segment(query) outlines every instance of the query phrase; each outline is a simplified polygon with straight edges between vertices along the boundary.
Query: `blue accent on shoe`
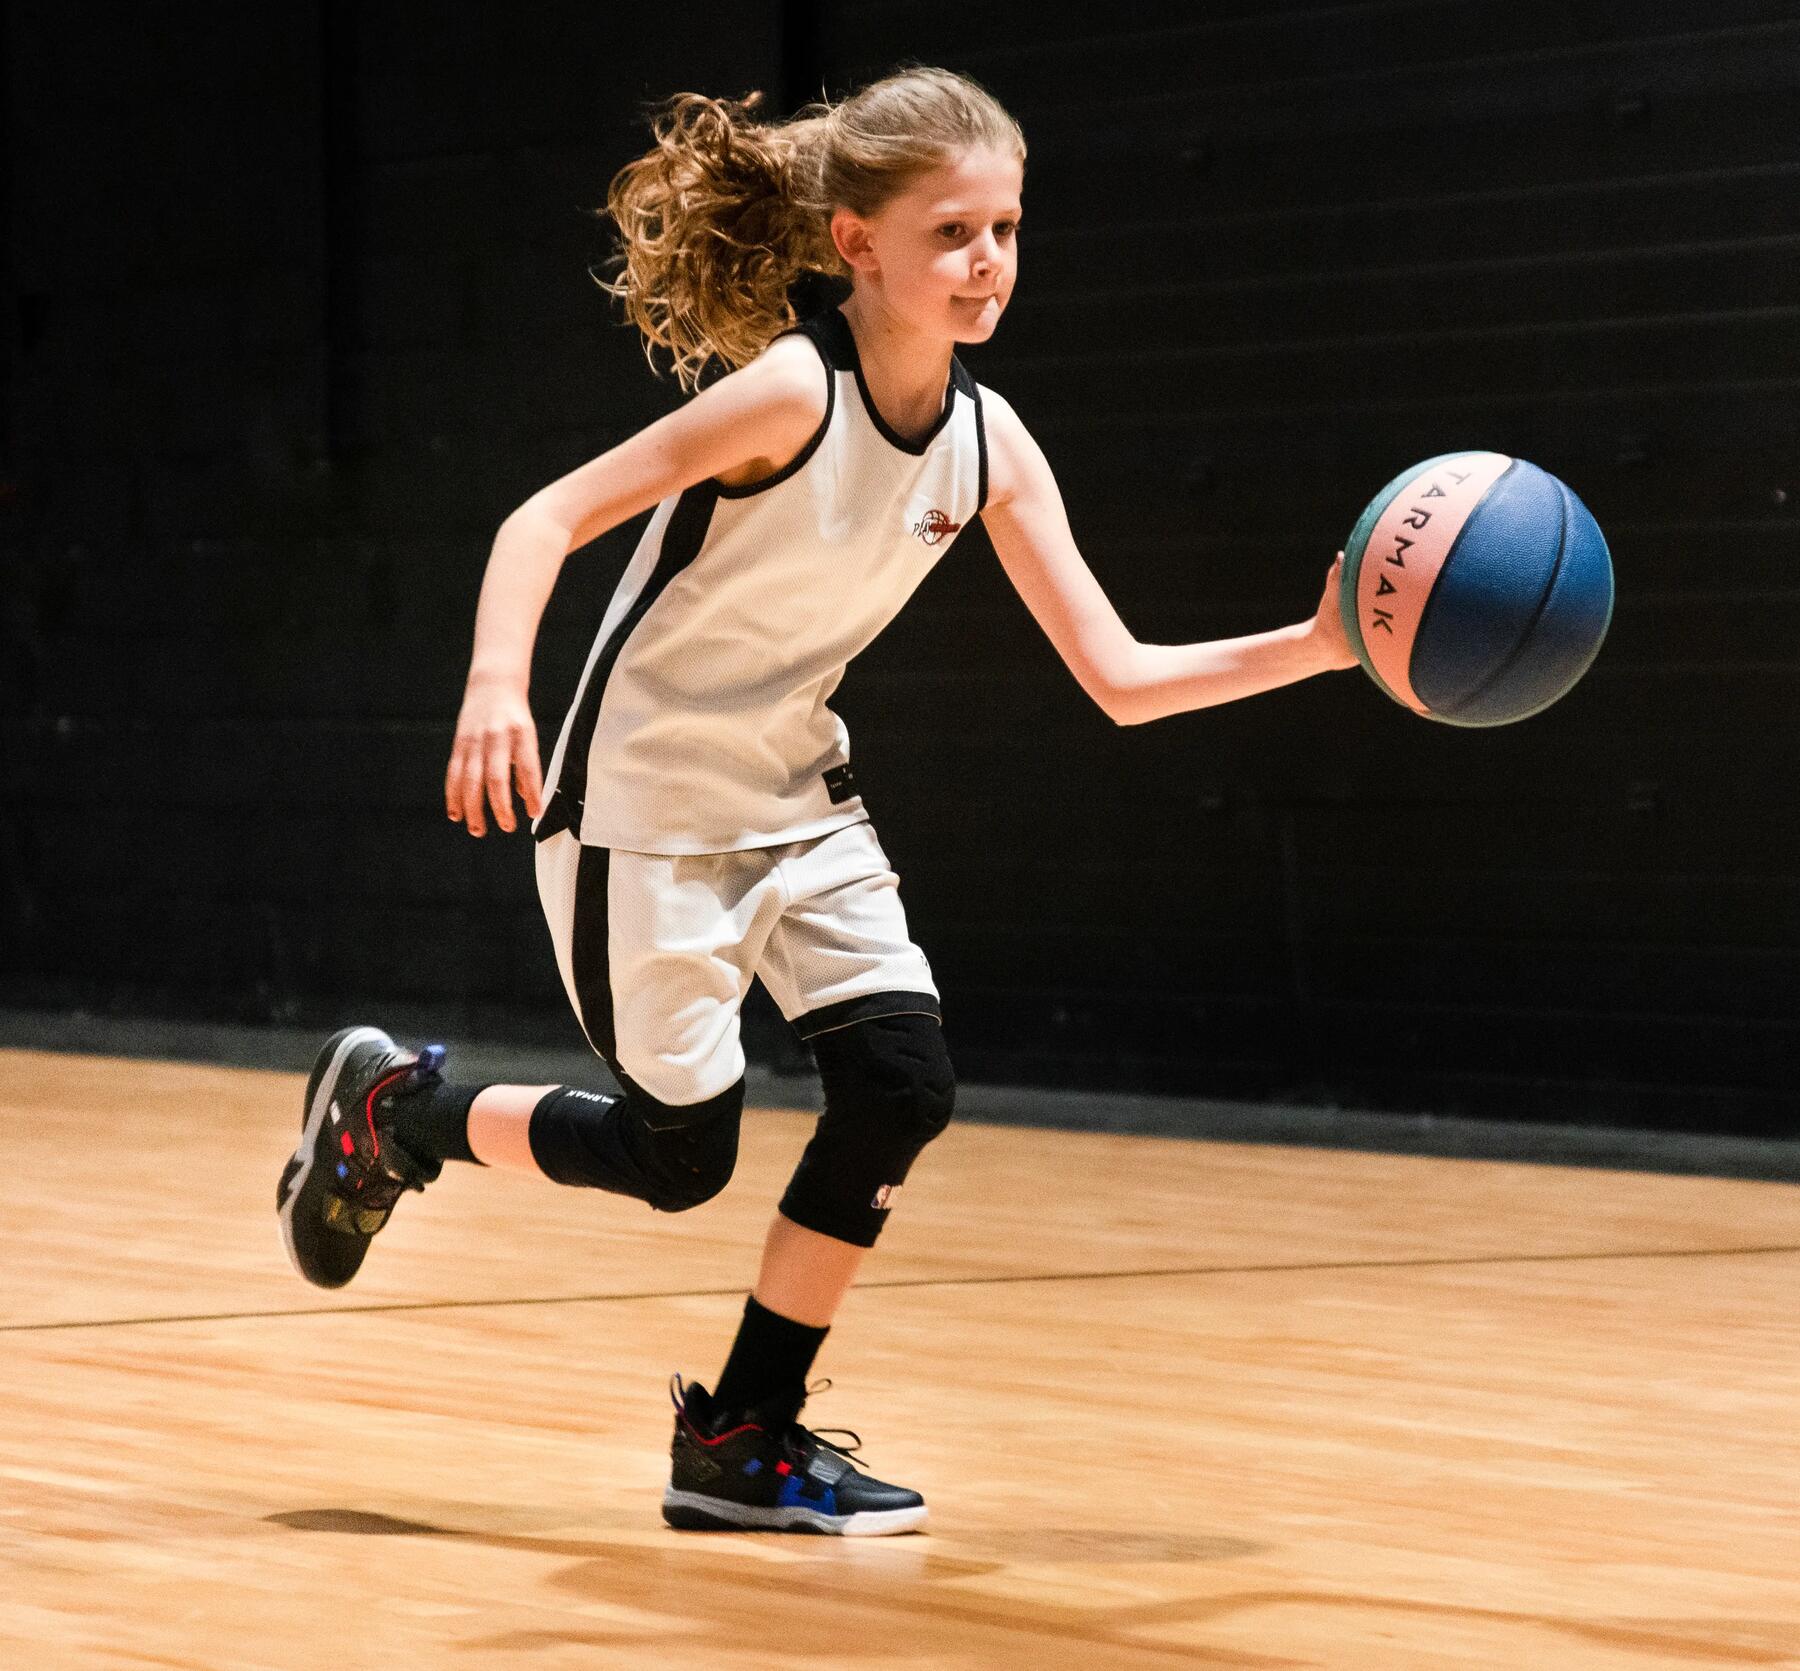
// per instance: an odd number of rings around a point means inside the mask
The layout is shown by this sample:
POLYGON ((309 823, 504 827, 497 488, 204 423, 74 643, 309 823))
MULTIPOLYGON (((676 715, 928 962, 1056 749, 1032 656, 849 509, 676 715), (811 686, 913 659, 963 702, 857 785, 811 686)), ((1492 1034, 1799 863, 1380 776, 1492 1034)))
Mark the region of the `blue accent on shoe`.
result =
POLYGON ((414 1083, 423 1076, 436 1073, 441 1069, 447 1053, 446 1047, 440 1044, 430 1044, 422 1048, 412 1070, 412 1076, 414 1083))
POLYGON ((834 1489, 826 1486, 817 1498, 803 1494, 803 1481, 799 1475, 791 1474, 784 1480, 782 1490, 777 1502, 777 1507, 802 1506, 829 1516, 835 1516, 837 1512, 834 1489))
POLYGON ((753 1456, 746 1464, 743 1471, 746 1475, 754 1475, 760 1471, 763 1465, 761 1459, 753 1456))
POLYGON ((336 1165, 336 1173, 339 1178, 344 1178, 348 1176, 348 1168, 347 1163, 340 1161, 336 1165))

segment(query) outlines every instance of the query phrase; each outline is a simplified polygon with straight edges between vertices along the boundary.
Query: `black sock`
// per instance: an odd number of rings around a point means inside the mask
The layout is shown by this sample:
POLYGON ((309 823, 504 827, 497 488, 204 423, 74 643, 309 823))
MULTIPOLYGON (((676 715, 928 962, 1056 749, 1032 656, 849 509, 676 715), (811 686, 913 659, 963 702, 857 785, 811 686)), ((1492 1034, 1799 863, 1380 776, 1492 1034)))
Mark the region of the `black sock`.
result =
POLYGON ((797 1323, 761 1306, 752 1295, 747 1299, 743 1320, 714 1394, 719 1409, 737 1414, 760 1408, 776 1413, 787 1411, 790 1420, 805 1397, 805 1379, 829 1330, 797 1323))
POLYGON ((418 1089, 396 1096, 393 1103, 394 1133, 404 1148, 420 1159, 453 1160, 479 1164, 468 1142, 468 1117, 473 1101, 485 1086, 456 1086, 433 1080, 418 1089))

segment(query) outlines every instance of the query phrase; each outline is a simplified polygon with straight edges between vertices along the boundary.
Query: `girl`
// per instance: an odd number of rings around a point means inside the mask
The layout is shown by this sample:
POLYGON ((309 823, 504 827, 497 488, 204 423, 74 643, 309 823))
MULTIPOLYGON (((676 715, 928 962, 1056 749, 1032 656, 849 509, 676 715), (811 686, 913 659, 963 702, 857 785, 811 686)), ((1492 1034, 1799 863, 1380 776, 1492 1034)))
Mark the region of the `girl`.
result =
POLYGON ((326 1287, 350 1281, 402 1189, 425 1187, 448 1159, 514 1167, 684 1211, 717 1194, 733 1172, 744 1093, 738 1008, 756 974, 817 1058, 826 1107, 769 1229, 759 1273, 715 1392, 675 1379, 677 1417, 664 1515, 671 1525, 885 1534, 923 1524, 923 1498, 872 1478, 797 1422, 816 1351, 921 1150, 949 1121, 954 1087, 928 962, 909 937, 896 882, 860 800, 844 727, 827 704, 849 660, 876 636, 972 517, 981 516, 1008 577, 1079 683, 1118 724, 1224 703, 1354 663, 1336 613, 1336 565, 1313 619, 1255 636, 1177 647, 1139 643, 1122 624, 1075 547, 1048 463, 1007 401, 975 382, 953 351, 992 338, 1016 283, 1024 139, 1015 121, 975 82, 941 69, 910 68, 778 126, 749 121, 754 105, 679 94, 655 123, 656 148, 620 173, 608 194, 625 253, 614 293, 690 390, 714 357, 734 367, 681 408, 530 498, 501 525, 480 591, 471 668, 446 779, 446 811, 476 836, 515 828, 514 785, 534 820, 539 885, 562 978, 589 1040, 618 1078, 616 1096, 557 1086, 447 1084, 439 1045, 413 1057, 375 1027, 348 1028, 326 1044, 309 1080, 302 1138, 277 1197, 288 1249, 304 1277, 326 1287), (652 506, 655 511, 606 612, 542 786, 527 692, 535 629, 566 555, 652 506), (846 301, 796 325, 787 292, 808 271, 849 277, 846 301))

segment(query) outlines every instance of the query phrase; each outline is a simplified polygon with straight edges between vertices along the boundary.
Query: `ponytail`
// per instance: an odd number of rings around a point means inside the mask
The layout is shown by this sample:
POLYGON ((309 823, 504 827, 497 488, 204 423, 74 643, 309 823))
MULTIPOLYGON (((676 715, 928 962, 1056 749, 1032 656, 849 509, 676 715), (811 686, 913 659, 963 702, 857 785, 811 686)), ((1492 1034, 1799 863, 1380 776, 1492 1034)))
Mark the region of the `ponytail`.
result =
POLYGON ((690 391, 715 356, 734 369, 751 361, 795 318, 787 292, 804 272, 840 273, 845 269, 830 240, 827 216, 814 207, 807 152, 822 119, 764 126, 749 119, 762 100, 755 91, 739 102, 683 92, 669 99, 653 123, 656 148, 621 170, 610 183, 606 210, 619 230, 618 276, 601 287, 623 303, 626 318, 642 332, 647 360, 656 368, 655 349, 668 351, 677 380, 690 391))

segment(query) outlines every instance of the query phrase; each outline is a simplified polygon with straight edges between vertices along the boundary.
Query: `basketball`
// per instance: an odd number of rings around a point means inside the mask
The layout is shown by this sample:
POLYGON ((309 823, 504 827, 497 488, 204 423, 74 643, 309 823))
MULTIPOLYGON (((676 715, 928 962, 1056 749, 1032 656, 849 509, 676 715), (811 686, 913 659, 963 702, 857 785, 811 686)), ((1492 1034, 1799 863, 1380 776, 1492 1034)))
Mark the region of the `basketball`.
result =
POLYGON ((1567 693, 1593 663, 1608 628, 1613 606, 1613 573, 1606 541, 1588 509, 1558 478, 1525 461, 1492 452, 1461 452, 1431 458, 1398 475, 1365 508, 1345 545, 1340 601, 1349 641, 1371 678, 1393 699, 1424 717, 1462 726, 1494 726, 1521 720, 1544 709, 1567 693))

